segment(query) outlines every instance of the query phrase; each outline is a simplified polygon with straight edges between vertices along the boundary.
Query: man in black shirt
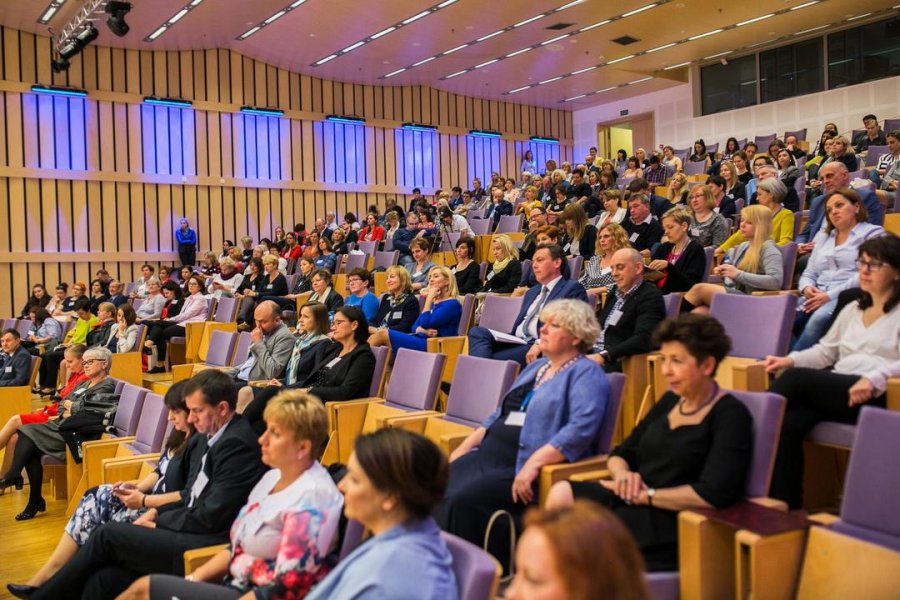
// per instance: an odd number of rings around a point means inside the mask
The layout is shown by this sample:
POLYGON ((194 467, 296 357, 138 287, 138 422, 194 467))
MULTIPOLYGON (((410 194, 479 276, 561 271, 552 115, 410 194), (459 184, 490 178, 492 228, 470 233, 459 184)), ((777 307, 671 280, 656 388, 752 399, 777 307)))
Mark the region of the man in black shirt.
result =
POLYGON ((628 202, 630 220, 624 223, 624 227, 629 237, 632 247, 639 251, 651 251, 654 246, 659 243, 663 234, 663 230, 658 220, 654 219, 650 209, 650 201, 648 197, 639 193, 633 193, 628 202))
POLYGON ((590 186, 585 180, 585 170, 579 167, 573 170, 571 184, 566 191, 566 197, 570 202, 575 203, 584 204, 591 195, 592 191, 590 186))

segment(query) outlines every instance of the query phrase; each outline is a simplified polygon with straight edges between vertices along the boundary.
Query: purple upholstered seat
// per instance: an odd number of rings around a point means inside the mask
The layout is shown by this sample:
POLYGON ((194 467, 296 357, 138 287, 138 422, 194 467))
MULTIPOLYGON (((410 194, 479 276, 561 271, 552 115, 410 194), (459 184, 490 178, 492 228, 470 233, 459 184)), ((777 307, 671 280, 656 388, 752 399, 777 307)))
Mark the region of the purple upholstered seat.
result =
POLYGON ((785 141, 789 135, 794 135, 798 141, 802 141, 806 139, 807 132, 807 128, 793 131, 786 131, 784 136, 785 141))
POLYGON ((239 302, 239 299, 231 297, 222 297, 217 304, 213 321, 220 323, 226 323, 235 321, 239 302))
POLYGON ((362 538, 365 532, 364 526, 358 521, 353 519, 349 519, 346 526, 339 556, 339 561, 343 560, 359 546, 363 542, 362 538))
POLYGON ((399 258, 399 251, 376 251, 374 255, 373 269, 380 269, 378 268, 386 269, 391 266, 398 264, 399 258))
POLYGON ((376 361, 369 393, 369 397, 378 397, 381 385, 387 365, 390 352, 390 348, 387 346, 372 347, 376 361))
POLYGON ((228 366, 238 338, 238 333, 219 330, 215 330, 211 332, 209 346, 205 362, 208 365, 223 367, 228 366))
POLYGON ((385 405, 407 410, 433 410, 446 356, 442 354, 423 352, 402 348, 397 353, 392 374, 389 381, 385 396, 385 405))
POLYGON ((900 454, 900 413, 867 406, 862 408, 857 425, 857 433, 852 448, 844 486, 844 491, 839 520, 830 527, 837 531, 900 552, 900 513, 897 509, 897 499, 900 495, 900 470, 891 466, 891 461, 900 454))
POLYGON ((706 173, 706 161, 694 161, 688 160, 683 163, 684 174, 688 176, 695 175, 702 175, 706 173))
POLYGON ((856 426, 850 424, 835 422, 824 421, 819 423, 811 430, 806 439, 807 441, 833 447, 848 449, 852 447, 856 434, 856 426))
POLYGON ((777 134, 772 133, 774 134, 762 136, 755 136, 755 142, 757 147, 761 154, 765 154, 768 149, 769 144, 770 144, 777 138, 777 134))
POLYGON ((750 498, 767 496, 769 489, 776 451, 786 404, 785 398, 777 394, 766 392, 729 391, 746 406, 750 413, 753 421, 753 454, 745 485, 745 495, 750 498))
POLYGON ((146 393, 138 424, 135 433, 136 439, 127 446, 135 453, 140 454, 159 452, 163 441, 167 423, 168 409, 165 405, 161 395, 153 393, 146 393))
POLYGON ((461 316, 458 329, 458 335, 463 336, 467 335, 469 326, 470 326, 475 306, 475 296, 472 294, 466 294, 462 301, 462 307, 461 316))
POLYGON ((125 382, 119 395, 119 399, 113 425, 112 435, 119 437, 134 435, 137 429, 143 406, 148 390, 125 382))
POLYGON ((467 219, 471 220, 472 219, 483 219, 485 215, 485 209, 469 209, 466 214, 467 219))
POLYGON ((569 270, 570 274, 569 279, 578 280, 580 276, 584 260, 584 256, 574 256, 568 258, 567 263, 568 261, 569 270))
POLYGON ((711 274, 711 269, 713 264, 715 248, 711 247, 704 247, 705 260, 705 264, 704 271, 702 278, 702 282, 708 282, 711 274))
POLYGON ((770 296, 752 296, 733 294, 718 294, 713 296, 709 314, 721 322, 733 343, 732 356, 762 359, 769 355, 782 356, 787 354, 791 331, 795 315, 797 296, 790 294, 785 294, 770 296))
POLYGON ((496 408, 513 383, 520 367, 513 361, 503 361, 460 355, 457 361, 447 401, 447 411, 443 418, 449 421, 477 428, 496 408))
POLYGON ((121 392, 126 382, 122 380, 112 377, 108 378, 114 382, 115 386, 114 390, 114 394, 118 395, 122 393, 121 392))
POLYGON ((499 577, 498 564, 488 553, 471 543, 446 532, 440 533, 452 557, 452 566, 456 579, 460 598, 468 600, 492 600, 494 596, 499 577))
POLYGON ((654 572, 644 574, 644 580, 652 600, 679 600, 680 596, 680 581, 678 572, 654 572))
POLYGON ((625 375, 618 373, 609 373, 606 376, 610 384, 610 394, 606 410, 597 435, 596 455, 601 455, 608 454, 612 446, 612 441, 618 419, 618 415, 623 395, 626 380, 625 375))
POLYGON ((488 295, 485 299, 479 326, 507 333, 511 333, 516 319, 523 303, 524 296, 512 297, 488 295))
POLYGON ((782 255, 783 269, 783 277, 781 285, 781 290, 789 290, 792 286, 794 271, 796 266, 798 250, 798 245, 794 242, 789 242, 778 247, 782 255))
POLYGON ((499 234, 504 233, 520 232, 522 230, 523 214, 517 215, 504 215, 500 217, 497 228, 495 232, 499 234))
POLYGON ((663 298, 666 310, 666 318, 671 319, 675 319, 679 314, 681 303, 684 295, 680 293, 670 293, 663 296, 663 298))
POLYGON ((378 241, 359 241, 357 244, 357 249, 362 252, 367 256, 374 256, 374 255, 378 248, 378 241))
POLYGON ((244 363, 249 356, 249 349, 252 343, 250 332, 241 332, 238 337, 233 356, 230 365, 233 366, 238 366, 244 363))
POLYGON ((32 320, 28 319, 19 319, 15 321, 15 329, 19 332, 20 336, 25 337, 31 328, 33 324, 32 320))
MULTIPOLYGON (((355 269, 365 269, 368 259, 368 254, 351 254, 347 256, 344 272, 348 274, 355 269)), ((374 244, 377 242, 365 242, 364 243, 374 244)))
POLYGON ((489 235, 491 232, 491 227, 492 221, 489 219, 477 219, 470 216, 468 222, 473 235, 489 235))

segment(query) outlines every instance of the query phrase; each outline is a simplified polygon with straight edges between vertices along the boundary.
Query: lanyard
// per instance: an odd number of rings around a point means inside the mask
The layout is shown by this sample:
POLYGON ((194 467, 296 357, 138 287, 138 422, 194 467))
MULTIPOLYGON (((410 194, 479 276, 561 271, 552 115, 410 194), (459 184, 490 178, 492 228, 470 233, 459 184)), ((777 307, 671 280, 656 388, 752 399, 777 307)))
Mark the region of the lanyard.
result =
POLYGON ((550 362, 547 363, 539 369, 535 379, 535 383, 531 390, 528 391, 519 409, 521 412, 525 412, 535 392, 545 383, 551 380, 560 373, 576 362, 581 356, 579 355, 574 357, 561 366, 551 377, 545 379, 546 374, 550 367, 550 362))

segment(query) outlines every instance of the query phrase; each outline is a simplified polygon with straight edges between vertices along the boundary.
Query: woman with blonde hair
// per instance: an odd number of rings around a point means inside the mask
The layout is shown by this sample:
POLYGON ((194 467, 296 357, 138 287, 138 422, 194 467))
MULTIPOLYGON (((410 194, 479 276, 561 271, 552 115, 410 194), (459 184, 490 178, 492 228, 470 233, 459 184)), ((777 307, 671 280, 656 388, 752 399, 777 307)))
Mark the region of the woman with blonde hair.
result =
POLYGON ((669 198, 671 203, 676 204, 687 204, 690 190, 686 176, 681 172, 676 172, 672 177, 669 183, 669 198))
POLYGON ((618 223, 608 223, 600 226, 596 242, 595 253, 584 265, 584 269, 579 281, 585 288, 588 293, 593 293, 599 297, 615 284, 612 274, 612 258, 616 251, 630 247, 627 232, 618 223))
MULTIPOLYGON (((777 245, 782 246, 792 241, 793 237, 795 214, 782 204, 787 192, 787 187, 782 181, 776 178, 770 178, 759 181, 757 188, 757 198, 760 205, 770 210, 773 216, 770 235, 777 245)), ((739 244, 743 238, 739 231, 732 235, 716 250, 720 254, 739 244)))
POLYGON ((631 534, 619 518, 598 504, 584 500, 577 500, 571 508, 544 510, 533 509, 526 513, 524 521, 525 528, 516 550, 517 574, 505 594, 506 600, 592 600, 598 598, 609 600, 649 600, 650 596, 644 580, 644 562, 631 534))
POLYGON ((724 191, 725 195, 729 196, 733 199, 746 199, 746 186, 740 181, 736 165, 730 160, 723 160, 719 167, 719 175, 727 182, 724 191))
POLYGON ((578 204, 569 204, 562 212, 561 218, 564 223, 565 232, 562 242, 563 249, 569 256, 582 256, 586 261, 593 255, 596 244, 597 228, 589 222, 584 208, 578 204))
POLYGON ((539 191, 537 187, 533 185, 528 185, 524 191, 524 200, 516 208, 515 214, 523 214, 527 218, 533 208, 542 207, 542 203, 539 198, 539 191))
POLYGON ((515 288, 521 278, 521 265, 518 259, 519 253, 509 236, 505 234, 494 235, 491 244, 494 261, 487 275, 483 286, 480 291, 502 294, 511 293, 515 288))
POLYGON ((389 329, 379 329, 369 339, 369 345, 374 346, 390 345, 394 353, 400 348, 408 348, 421 351, 426 351, 428 337, 443 337, 457 334, 462 311, 461 303, 457 300, 458 291, 454 274, 446 267, 435 267, 430 270, 428 277, 428 287, 422 291, 426 299, 422 311, 413 325, 411 334, 389 329))
MULTIPOLYGON (((397 264, 386 269, 386 283, 387 293, 382 296, 381 301, 375 316, 370 322, 369 333, 373 335, 380 330, 391 329, 406 333, 410 332, 420 312, 418 301, 413 292, 409 271, 404 267, 397 264)), ((368 343, 372 344, 371 338, 368 343)))
POLYGON ((682 304, 682 311, 691 311, 706 314, 714 295, 722 293, 748 294, 755 291, 780 289, 783 277, 783 265, 781 253, 771 238, 772 211, 762 205, 751 205, 741 210, 740 232, 745 241, 727 252, 722 264, 714 269, 714 274, 724 278, 723 285, 708 283, 697 283, 685 294, 682 304))

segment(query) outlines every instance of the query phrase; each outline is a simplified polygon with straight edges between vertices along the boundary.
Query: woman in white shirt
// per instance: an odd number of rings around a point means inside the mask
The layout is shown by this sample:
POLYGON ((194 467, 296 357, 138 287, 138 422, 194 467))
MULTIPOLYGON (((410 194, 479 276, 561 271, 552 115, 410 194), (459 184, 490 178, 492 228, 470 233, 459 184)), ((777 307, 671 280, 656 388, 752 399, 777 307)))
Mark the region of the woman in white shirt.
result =
POLYGON ((627 219, 628 210, 620 206, 620 193, 618 189, 607 189, 602 192, 602 201, 604 209, 600 214, 596 223, 597 228, 611 223, 618 224, 622 223, 627 219))
POLYGON ((316 459, 328 436, 327 416, 323 403, 302 390, 290 390, 281 393, 270 401, 264 413, 267 429, 260 439, 263 462, 272 468, 253 489, 231 528, 231 544, 185 578, 169 575, 152 575, 138 579, 121 598, 212 598, 235 599, 243 597, 302 598, 327 572, 326 556, 335 548, 343 498, 326 470, 316 459))
POLYGON ((886 399, 886 380, 900 375, 900 237, 888 234, 869 239, 859 246, 857 265, 862 297, 843 309, 826 335, 815 345, 805 350, 791 353, 785 357, 766 356, 765 365, 768 372, 786 370, 772 385, 771 390, 786 397, 788 401, 772 480, 771 495, 787 502, 792 509, 802 507, 803 459, 803 442, 808 432, 818 423, 826 420, 854 424, 862 404, 884 407, 886 399))

